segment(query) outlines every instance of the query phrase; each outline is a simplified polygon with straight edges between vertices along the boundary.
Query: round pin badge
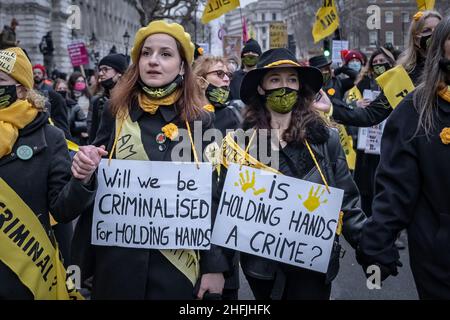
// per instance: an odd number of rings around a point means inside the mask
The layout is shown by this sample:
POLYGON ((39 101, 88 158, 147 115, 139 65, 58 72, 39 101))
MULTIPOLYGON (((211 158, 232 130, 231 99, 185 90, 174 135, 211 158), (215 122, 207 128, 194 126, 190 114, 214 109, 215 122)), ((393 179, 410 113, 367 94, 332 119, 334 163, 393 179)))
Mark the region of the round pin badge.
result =
POLYGON ((163 144, 160 144, 158 148, 160 152, 164 152, 167 148, 167 146, 163 144))
POLYGON ((161 145, 162 144, 164 144, 166 142, 167 138, 164 133, 159 133, 156 137, 156 142, 161 145))
POLYGON ((33 156, 33 149, 30 147, 25 145, 21 145, 17 150, 17 154, 18 158, 25 161, 31 159, 33 156))

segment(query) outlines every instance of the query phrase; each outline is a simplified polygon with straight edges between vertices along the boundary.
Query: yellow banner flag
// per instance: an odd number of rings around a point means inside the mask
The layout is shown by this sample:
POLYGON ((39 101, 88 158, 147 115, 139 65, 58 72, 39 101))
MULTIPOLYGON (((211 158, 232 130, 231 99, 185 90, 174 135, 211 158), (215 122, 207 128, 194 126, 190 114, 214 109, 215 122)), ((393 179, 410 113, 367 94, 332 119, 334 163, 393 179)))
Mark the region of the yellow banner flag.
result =
POLYGON ((355 168, 356 160, 356 153, 354 149, 353 148, 353 141, 352 136, 348 135, 347 131, 343 125, 338 125, 338 128, 341 145, 344 151, 349 169, 352 170, 356 169, 355 168))
POLYGON ((419 11, 432 10, 434 9, 435 4, 435 0, 417 0, 417 4, 418 8, 419 11))
POLYGON ((208 0, 207 5, 206 3, 205 9, 202 16, 201 21, 204 24, 206 24, 212 20, 216 19, 239 6, 240 6, 240 0, 208 0))
POLYGON ((312 33, 315 43, 331 35, 338 28, 339 24, 339 18, 337 8, 334 0, 324 0, 321 8, 317 11, 316 16, 316 21, 313 27, 312 33))
POLYGON ((415 87, 406 70, 400 65, 384 73, 380 76, 376 78, 377 82, 383 90, 386 97, 392 108, 395 108, 406 96, 408 94, 413 91, 415 87))

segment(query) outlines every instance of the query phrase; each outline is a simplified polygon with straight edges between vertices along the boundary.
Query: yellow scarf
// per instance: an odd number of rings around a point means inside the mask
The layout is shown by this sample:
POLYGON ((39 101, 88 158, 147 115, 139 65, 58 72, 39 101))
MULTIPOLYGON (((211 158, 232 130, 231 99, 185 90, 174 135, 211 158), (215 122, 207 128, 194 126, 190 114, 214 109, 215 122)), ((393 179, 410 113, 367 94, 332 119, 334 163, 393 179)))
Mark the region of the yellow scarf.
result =
POLYGON ((10 106, 0 110, 0 159, 9 154, 10 154, 19 134, 19 129, 22 129, 36 118, 38 110, 31 105, 32 104, 25 100, 18 100, 10 106))
POLYGON ((439 92, 439 96, 443 99, 448 102, 450 102, 450 86, 448 86, 439 92))
POLYGON ((166 97, 159 99, 153 99, 144 93, 139 94, 139 98, 138 96, 140 106, 144 111, 149 113, 153 115, 155 114, 160 106, 169 106, 175 104, 181 96, 182 94, 182 90, 178 89, 171 94, 166 97))

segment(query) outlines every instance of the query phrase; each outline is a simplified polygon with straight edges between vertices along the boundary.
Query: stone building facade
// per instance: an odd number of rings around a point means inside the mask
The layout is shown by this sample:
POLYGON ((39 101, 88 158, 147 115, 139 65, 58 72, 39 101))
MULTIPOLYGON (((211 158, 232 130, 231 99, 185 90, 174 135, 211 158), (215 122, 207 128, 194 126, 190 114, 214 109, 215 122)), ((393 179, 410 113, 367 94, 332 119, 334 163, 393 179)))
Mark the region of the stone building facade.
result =
POLYGON ((38 48, 42 38, 48 31, 52 31, 52 37, 55 49, 54 56, 54 65, 59 71, 72 72, 72 67, 67 50, 68 44, 74 40, 83 40, 87 46, 90 57, 90 64, 84 67, 91 69, 95 67, 95 61, 108 54, 114 45, 118 53, 130 52, 135 34, 140 27, 139 15, 133 4, 132 0, 45 0, 0 0, 0 26, 9 25, 12 18, 17 18, 19 25, 16 30, 17 38, 20 42, 20 46, 26 49, 33 63, 43 63, 43 56, 38 48), (130 36, 128 48, 125 47, 124 36, 126 31, 130 36), (76 6, 74 10, 70 11, 69 6, 76 6), (76 25, 77 18, 81 24, 76 25))

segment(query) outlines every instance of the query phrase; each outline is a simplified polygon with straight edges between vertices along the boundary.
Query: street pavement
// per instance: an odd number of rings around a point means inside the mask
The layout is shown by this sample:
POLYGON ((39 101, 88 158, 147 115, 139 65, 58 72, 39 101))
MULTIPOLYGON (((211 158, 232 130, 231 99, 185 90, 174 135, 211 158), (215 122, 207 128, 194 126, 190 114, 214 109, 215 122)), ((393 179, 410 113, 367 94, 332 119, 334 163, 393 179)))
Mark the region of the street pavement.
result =
MULTIPOLYGON (((344 256, 340 261, 340 268, 338 276, 333 282, 331 297, 332 300, 416 300, 418 297, 409 264, 408 249, 400 250, 400 260, 404 266, 399 269, 399 274, 395 277, 390 277, 384 281, 381 290, 374 289, 370 291, 366 285, 366 279, 361 267, 356 261, 354 251, 348 243, 341 237, 341 243, 346 252, 344 256)), ((239 300, 254 300, 253 295, 244 276, 241 271, 241 288, 239 292, 239 300)), ((401 236, 406 244, 406 236, 401 236)))

